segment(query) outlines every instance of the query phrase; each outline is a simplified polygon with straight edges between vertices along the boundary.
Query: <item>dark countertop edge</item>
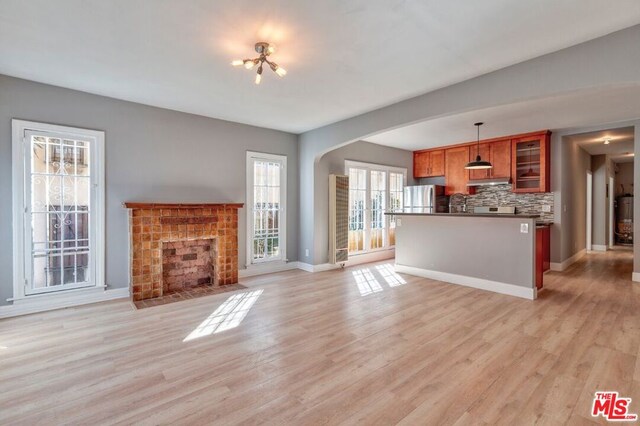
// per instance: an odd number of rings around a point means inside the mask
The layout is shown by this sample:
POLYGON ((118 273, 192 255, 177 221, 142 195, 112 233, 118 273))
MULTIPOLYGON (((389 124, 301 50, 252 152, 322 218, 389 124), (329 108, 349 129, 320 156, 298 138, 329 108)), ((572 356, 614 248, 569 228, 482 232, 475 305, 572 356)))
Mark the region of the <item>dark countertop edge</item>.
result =
POLYGON ((459 217, 477 217, 500 218, 506 218, 529 219, 537 219, 541 217, 540 215, 512 214, 486 214, 464 213, 422 213, 400 212, 385 212, 385 215, 412 216, 436 216, 459 217))

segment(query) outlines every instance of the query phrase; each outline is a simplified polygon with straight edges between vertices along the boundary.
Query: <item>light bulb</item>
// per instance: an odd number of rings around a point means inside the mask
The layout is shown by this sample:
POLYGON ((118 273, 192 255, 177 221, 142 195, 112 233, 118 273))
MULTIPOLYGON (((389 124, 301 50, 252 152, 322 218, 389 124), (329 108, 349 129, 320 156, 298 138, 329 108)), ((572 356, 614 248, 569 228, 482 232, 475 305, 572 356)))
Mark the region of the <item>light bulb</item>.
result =
POLYGON ((605 139, 604 142, 605 146, 606 145, 610 144, 610 139, 605 139))
POLYGON ((244 63, 244 67, 247 69, 251 69, 255 66, 255 62, 252 60, 245 60, 244 63))
POLYGON ((244 64, 244 61, 242 60, 233 60, 231 63, 232 66, 239 66, 244 64))
POLYGON ((274 53, 275 49, 275 47, 271 45, 267 48, 267 54, 271 54, 274 53))
POLYGON ((279 66, 278 66, 275 71, 277 75, 278 74, 281 77, 285 76, 287 73, 287 71, 283 68, 279 66))
POLYGON ((257 74, 255 80, 255 84, 258 85, 260 84, 261 80, 261 74, 257 74))

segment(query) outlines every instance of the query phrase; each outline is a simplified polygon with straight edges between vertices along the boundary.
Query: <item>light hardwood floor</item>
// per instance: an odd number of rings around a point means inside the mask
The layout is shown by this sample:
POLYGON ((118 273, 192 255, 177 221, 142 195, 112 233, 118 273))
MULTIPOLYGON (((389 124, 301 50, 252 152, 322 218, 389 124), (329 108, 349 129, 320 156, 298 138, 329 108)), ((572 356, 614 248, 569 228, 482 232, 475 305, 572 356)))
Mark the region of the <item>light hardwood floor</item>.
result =
POLYGON ((384 262, 316 274, 294 271, 242 280, 250 289, 239 293, 228 293, 135 311, 128 301, 117 301, 0 321, 0 424, 342 424, 589 424, 593 393, 597 390, 614 390, 633 398, 632 411, 640 414, 640 284, 631 283, 631 252, 618 251, 588 255, 564 273, 547 273, 544 291, 536 302, 388 272, 384 262))

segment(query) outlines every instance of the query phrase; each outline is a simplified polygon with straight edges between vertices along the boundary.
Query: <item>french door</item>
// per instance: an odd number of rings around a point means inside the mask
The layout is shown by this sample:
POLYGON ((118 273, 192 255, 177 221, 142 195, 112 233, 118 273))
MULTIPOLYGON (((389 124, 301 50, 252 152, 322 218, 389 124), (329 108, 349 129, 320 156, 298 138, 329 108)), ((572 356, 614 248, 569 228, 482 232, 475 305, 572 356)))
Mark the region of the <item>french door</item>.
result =
POLYGON ((395 217, 384 214, 390 211, 397 211, 402 209, 402 201, 403 189, 406 183, 406 169, 351 161, 346 161, 346 173, 349 177, 349 253, 357 254, 386 249, 395 246, 395 217))
POLYGON ((102 153, 101 140, 94 135, 99 132, 77 133, 71 129, 58 126, 23 126, 19 143, 22 171, 21 188, 13 188, 21 193, 20 241, 16 245, 22 248, 20 270, 22 274, 23 288, 17 296, 24 296, 92 286, 103 285, 102 276, 102 190, 101 183, 102 167, 99 161, 102 153))

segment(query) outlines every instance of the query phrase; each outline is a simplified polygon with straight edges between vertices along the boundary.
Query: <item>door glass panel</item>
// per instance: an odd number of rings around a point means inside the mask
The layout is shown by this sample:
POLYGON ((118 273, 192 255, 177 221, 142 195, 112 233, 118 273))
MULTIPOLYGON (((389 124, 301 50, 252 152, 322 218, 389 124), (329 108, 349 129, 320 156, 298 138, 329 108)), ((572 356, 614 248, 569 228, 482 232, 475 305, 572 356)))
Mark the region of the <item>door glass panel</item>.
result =
POLYGON ((349 170, 349 223, 348 246, 348 251, 351 253, 362 251, 365 249, 365 217, 367 189, 367 170, 363 169, 351 168, 349 170))
POLYGON ((371 172, 371 189, 370 193, 371 199, 371 223, 370 248, 375 249, 384 247, 386 242, 386 220, 385 216, 386 204, 386 172, 373 170, 371 172))
POLYGON ((30 240, 27 245, 31 250, 31 267, 28 293, 62 289, 87 285, 92 285, 89 272, 89 266, 92 243, 90 236, 90 210, 91 190, 89 164, 89 142, 67 138, 62 138, 31 134, 29 138, 30 143, 27 182, 30 192, 28 211, 30 216, 30 240))
MULTIPOLYGON (((396 212, 402 211, 403 207, 404 174, 398 173, 390 172, 389 183, 390 186, 389 191, 389 203, 390 201, 389 211, 396 212)), ((394 214, 389 217, 389 245, 395 245, 395 239, 396 217, 394 214)))
POLYGON ((281 179, 282 167, 281 162, 255 159, 253 163, 253 180, 254 184, 253 191, 254 196, 253 201, 253 241, 252 245, 253 251, 253 261, 277 260, 281 258, 280 241, 280 235, 281 195, 281 179))

